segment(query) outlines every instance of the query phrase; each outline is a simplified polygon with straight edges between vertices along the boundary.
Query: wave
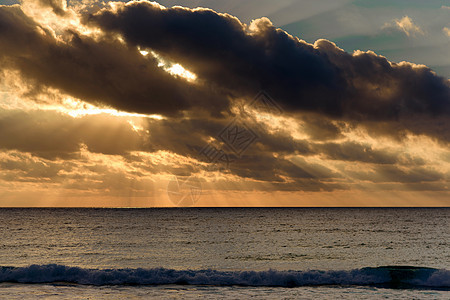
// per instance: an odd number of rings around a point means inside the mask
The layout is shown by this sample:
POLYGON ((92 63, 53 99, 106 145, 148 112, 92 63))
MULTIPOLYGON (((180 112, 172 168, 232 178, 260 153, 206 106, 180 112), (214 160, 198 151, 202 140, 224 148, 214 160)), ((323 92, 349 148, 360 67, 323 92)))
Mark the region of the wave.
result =
POLYGON ((228 271, 206 270, 177 270, 161 268, 147 269, 89 269, 52 264, 46 265, 33 265, 26 267, 0 267, 0 282, 29 283, 66 283, 88 285, 167 285, 171 284, 186 285, 240 286, 266 286, 289 287, 335 285, 347 286, 351 285, 366 286, 378 286, 394 288, 431 288, 450 289, 450 270, 403 266, 369 267, 360 269, 320 271, 316 270, 302 271, 278 271, 274 270, 262 271, 228 271))

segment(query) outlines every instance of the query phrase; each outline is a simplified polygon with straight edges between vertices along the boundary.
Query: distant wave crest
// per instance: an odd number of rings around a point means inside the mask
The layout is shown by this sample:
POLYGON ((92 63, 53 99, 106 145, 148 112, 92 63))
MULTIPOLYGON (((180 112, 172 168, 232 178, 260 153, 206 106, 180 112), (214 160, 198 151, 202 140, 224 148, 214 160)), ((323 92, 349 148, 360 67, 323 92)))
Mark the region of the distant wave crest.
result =
POLYGON ((33 283, 52 283, 61 282, 90 285, 165 285, 172 284, 195 285, 232 286, 269 286, 290 287, 328 285, 353 285, 415 288, 413 287, 450 289, 450 271, 443 269, 392 266, 338 271, 339 270, 319 271, 315 270, 305 271, 228 271, 206 270, 175 270, 162 268, 146 269, 88 269, 50 264, 48 265, 33 265, 26 267, 0 267, 0 282, 33 283))

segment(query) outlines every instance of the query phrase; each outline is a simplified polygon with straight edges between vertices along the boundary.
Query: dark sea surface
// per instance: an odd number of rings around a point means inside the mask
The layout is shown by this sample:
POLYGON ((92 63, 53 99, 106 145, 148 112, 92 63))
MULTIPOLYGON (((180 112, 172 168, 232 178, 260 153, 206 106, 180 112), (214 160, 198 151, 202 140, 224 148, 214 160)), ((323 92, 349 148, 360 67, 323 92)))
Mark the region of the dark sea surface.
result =
POLYGON ((450 209, 446 208, 193 208, 155 209, 3 208, 0 212, 0 297, 14 299, 26 297, 52 299, 93 299, 157 297, 162 298, 262 298, 377 299, 385 297, 399 298, 450 299, 450 209))

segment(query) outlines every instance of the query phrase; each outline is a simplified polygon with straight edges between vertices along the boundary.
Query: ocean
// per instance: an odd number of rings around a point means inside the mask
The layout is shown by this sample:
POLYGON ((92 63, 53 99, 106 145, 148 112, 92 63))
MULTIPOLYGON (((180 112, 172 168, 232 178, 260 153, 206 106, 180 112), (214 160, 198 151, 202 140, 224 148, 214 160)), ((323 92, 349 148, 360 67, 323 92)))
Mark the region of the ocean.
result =
POLYGON ((10 299, 36 298, 45 299, 137 299, 141 298, 184 299, 204 298, 259 299, 376 299, 385 298, 450 299, 450 209, 446 208, 163 208, 138 209, 78 208, 1 208, 0 213, 0 297, 10 299))

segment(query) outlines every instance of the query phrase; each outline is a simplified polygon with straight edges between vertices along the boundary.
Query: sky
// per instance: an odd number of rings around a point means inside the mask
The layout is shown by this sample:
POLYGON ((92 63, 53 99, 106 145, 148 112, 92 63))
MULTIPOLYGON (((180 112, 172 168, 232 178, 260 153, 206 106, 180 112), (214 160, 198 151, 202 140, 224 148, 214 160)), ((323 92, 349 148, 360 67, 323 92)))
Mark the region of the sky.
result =
POLYGON ((0 206, 95 207, 210 206, 450 206, 450 1, 357 1, 343 0, 219 1, 101 2, 90 0, 71 1, 59 0, 0 0, 0 180, 0 206))

